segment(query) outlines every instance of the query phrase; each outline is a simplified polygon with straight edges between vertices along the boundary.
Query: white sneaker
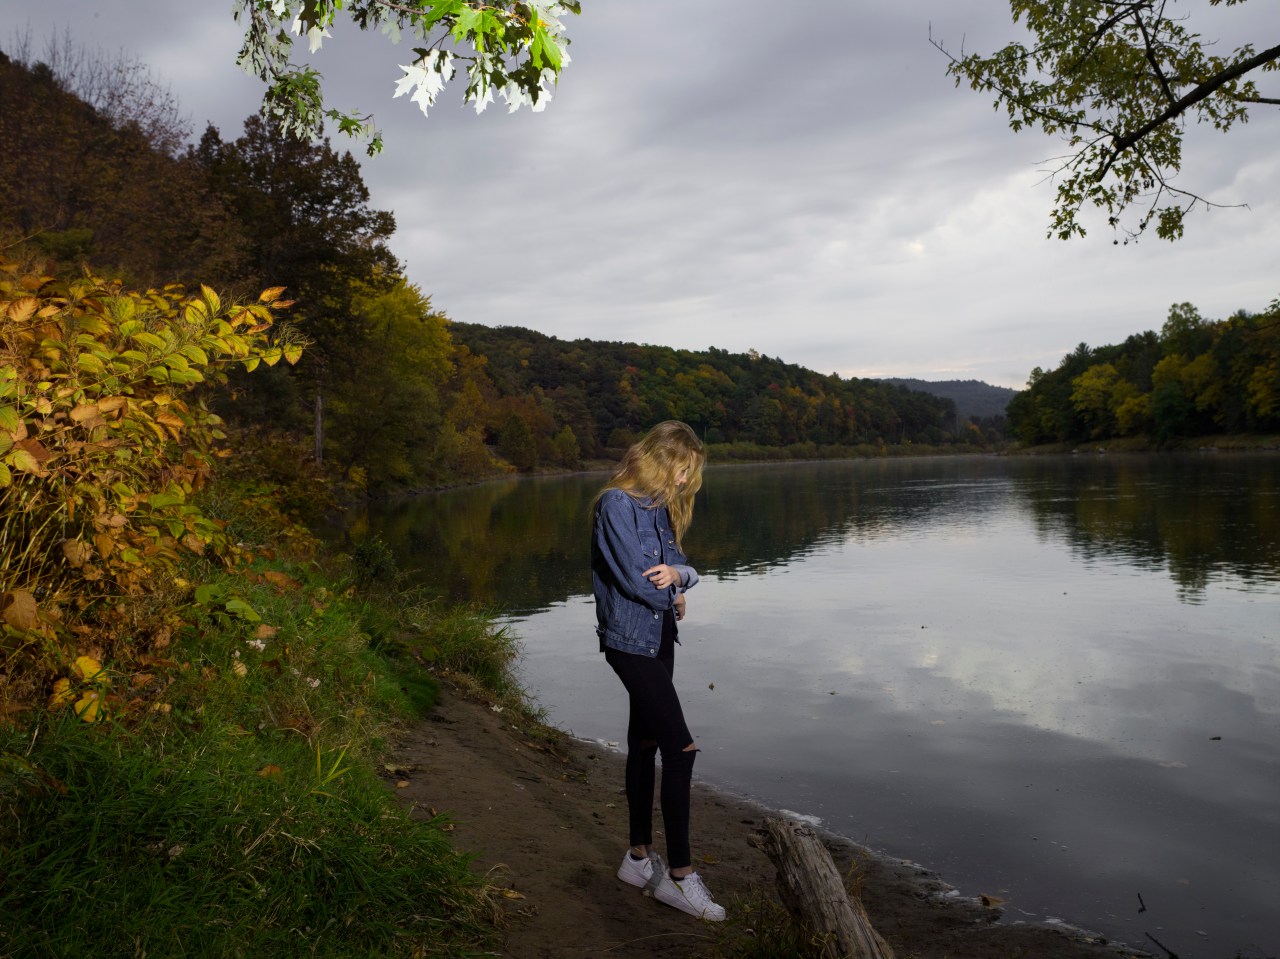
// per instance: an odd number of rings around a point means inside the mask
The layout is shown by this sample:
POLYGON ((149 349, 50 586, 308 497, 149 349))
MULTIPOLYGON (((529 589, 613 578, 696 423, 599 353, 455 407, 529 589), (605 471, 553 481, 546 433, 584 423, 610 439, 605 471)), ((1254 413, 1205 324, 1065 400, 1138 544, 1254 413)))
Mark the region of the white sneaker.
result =
POLYGON ((669 875, 664 875, 653 894, 658 900, 699 918, 713 922, 723 921, 726 917, 725 909, 713 901, 711 895, 698 874, 694 872, 679 880, 672 879, 669 875))
POLYGON ((646 858, 636 861, 628 850, 617 872, 617 878, 629 884, 642 888, 647 894, 651 894, 662 876, 666 874, 666 869, 661 857, 654 851, 646 858))

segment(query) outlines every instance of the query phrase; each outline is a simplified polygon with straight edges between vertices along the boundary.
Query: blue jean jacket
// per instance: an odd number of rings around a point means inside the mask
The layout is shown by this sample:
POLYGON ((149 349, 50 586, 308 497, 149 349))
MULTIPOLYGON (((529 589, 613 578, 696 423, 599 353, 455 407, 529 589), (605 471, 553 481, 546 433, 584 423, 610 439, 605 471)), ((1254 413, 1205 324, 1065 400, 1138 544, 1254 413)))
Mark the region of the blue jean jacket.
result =
POLYGON ((637 499, 618 489, 609 489, 599 500, 594 513, 591 558, 593 586, 601 651, 607 647, 625 652, 655 657, 660 647, 663 617, 671 610, 676 596, 697 584, 698 574, 687 562, 687 556, 677 547, 666 506, 654 507, 650 498, 637 499), (643 571, 662 563, 672 566, 680 573, 682 583, 661 591, 643 576, 643 571))

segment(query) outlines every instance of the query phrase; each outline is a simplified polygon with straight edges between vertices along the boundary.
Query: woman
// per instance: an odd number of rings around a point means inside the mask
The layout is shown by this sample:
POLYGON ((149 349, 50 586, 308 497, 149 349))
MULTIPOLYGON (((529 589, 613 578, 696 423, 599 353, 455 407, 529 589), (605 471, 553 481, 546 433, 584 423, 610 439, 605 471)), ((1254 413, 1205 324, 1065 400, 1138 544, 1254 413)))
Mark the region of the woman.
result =
POLYGON ((630 819, 630 847, 616 875, 663 902, 706 920, 723 921, 726 911, 716 904, 692 865, 689 841, 690 786, 696 749, 672 682, 677 623, 686 613, 685 593, 698 582, 698 574, 688 563, 680 542, 689 525, 705 459, 703 445, 689 426, 676 420, 659 424, 630 448, 596 499, 593 510, 592 571, 601 651, 626 688, 630 700, 625 781, 630 819), (669 870, 652 848, 652 812, 655 783, 655 756, 662 752, 661 807, 667 842, 669 870))

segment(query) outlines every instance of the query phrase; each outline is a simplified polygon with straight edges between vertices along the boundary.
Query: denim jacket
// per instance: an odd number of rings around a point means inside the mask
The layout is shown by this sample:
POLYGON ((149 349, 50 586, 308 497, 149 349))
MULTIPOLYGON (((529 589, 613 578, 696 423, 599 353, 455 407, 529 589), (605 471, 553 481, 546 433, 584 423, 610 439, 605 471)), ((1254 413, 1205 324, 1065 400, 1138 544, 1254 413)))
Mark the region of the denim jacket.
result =
POLYGON ((666 506, 654 507, 650 498, 637 499, 618 489, 609 489, 599 500, 594 513, 591 558, 593 584, 601 651, 606 647, 656 658, 661 641, 663 617, 671 610, 677 595, 693 587, 698 582, 698 574, 687 562, 687 556, 677 547, 666 506), (680 573, 681 583, 660 591, 642 575, 644 571, 661 563, 669 564, 680 573))

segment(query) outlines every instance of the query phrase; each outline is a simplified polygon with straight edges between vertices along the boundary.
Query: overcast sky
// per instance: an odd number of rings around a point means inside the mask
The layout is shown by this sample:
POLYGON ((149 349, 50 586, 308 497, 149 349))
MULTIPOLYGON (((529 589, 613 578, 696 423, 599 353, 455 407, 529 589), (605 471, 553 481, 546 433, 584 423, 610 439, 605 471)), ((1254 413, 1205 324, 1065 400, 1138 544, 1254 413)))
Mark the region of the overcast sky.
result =
MULTIPOLYGON (((1116 246, 1102 216, 1087 214, 1088 238, 1066 242, 1044 238, 1054 191, 1042 172, 1061 144, 1034 134, 1013 135, 986 96, 955 88, 928 36, 985 53, 1017 36, 1005 4, 991 0, 813 0, 797 5, 748 0, 583 0, 583 16, 568 18, 572 59, 546 112, 507 114, 500 102, 478 117, 450 88, 426 119, 408 98, 391 99, 409 49, 343 24, 315 58, 333 106, 374 111, 386 150, 370 160, 357 143, 334 142, 360 156, 374 207, 394 211, 399 226, 392 245, 413 280, 453 319, 490 325, 521 325, 555 335, 763 353, 841 376, 969 377, 1020 389, 1034 366, 1052 367, 1079 342, 1100 346, 1161 325, 1172 302, 1191 301, 1210 318, 1264 308, 1280 291, 1280 111, 1257 106, 1252 123, 1227 135, 1194 129, 1180 184, 1222 203, 1249 203, 1249 209, 1194 213, 1183 241, 1116 246)), ((53 32, 68 29, 84 45, 134 54, 173 87, 197 135, 210 121, 232 140, 260 100, 260 85, 233 65, 241 38, 227 3, 176 3, 171 0, 46 0, 5 4, 0 14, 0 49, 27 30, 38 49, 53 32)), ((1262 15, 1270 0, 1210 11, 1205 0, 1178 3, 1211 38, 1275 40, 1262 15)), ((1280 88, 1277 74, 1263 74, 1263 86, 1280 88)))

